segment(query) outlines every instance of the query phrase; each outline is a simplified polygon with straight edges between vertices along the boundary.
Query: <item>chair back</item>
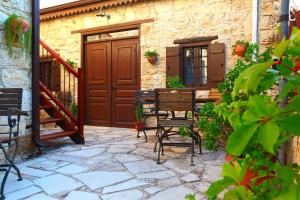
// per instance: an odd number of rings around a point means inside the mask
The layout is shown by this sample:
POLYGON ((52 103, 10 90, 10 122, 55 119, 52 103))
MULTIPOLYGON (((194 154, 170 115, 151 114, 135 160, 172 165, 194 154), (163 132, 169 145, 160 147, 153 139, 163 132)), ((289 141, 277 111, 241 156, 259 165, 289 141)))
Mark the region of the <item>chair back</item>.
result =
POLYGON ((149 113, 154 112, 155 106, 155 92, 152 90, 138 90, 136 93, 136 104, 139 104, 143 106, 144 112, 149 113))
POLYGON ((193 115, 194 114, 196 102, 195 95, 195 90, 193 89, 175 89, 168 88, 164 89, 155 89, 156 103, 156 111, 172 111, 170 112, 179 111, 191 111, 193 115))
POLYGON ((23 89, 21 88, 0 88, 0 116, 5 116, 17 114, 19 113, 17 111, 13 111, 14 109, 19 110, 21 110, 22 104, 22 97, 23 89))

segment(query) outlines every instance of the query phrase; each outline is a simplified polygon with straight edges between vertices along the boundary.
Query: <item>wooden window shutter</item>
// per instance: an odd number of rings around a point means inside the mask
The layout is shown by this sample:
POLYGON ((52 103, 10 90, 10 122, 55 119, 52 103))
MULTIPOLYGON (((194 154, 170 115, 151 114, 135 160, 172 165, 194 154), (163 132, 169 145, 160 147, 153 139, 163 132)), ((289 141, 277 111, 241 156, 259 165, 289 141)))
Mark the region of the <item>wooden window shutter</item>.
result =
POLYGON ((225 47, 224 43, 215 43, 209 45, 209 55, 208 74, 208 85, 211 87, 217 87, 219 83, 224 81, 225 71, 225 47))
POLYGON ((166 47, 166 75, 169 76, 173 77, 179 75, 179 77, 181 73, 180 64, 180 48, 178 47, 166 47))

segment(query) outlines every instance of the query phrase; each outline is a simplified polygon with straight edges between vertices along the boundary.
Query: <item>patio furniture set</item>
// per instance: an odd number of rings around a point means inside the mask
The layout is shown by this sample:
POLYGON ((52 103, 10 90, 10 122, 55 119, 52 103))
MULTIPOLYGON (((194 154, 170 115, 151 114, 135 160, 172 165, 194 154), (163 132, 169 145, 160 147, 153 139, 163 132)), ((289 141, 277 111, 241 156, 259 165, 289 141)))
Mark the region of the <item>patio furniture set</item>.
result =
POLYGON ((157 126, 145 127, 141 130, 138 130, 137 137, 139 138, 140 131, 144 133, 146 141, 147 143, 147 137, 146 130, 153 129, 157 129, 156 134, 157 140, 154 149, 156 153, 157 149, 158 144, 158 150, 157 163, 160 164, 160 156, 164 154, 164 146, 187 147, 191 147, 191 165, 194 165, 193 160, 195 152, 194 148, 197 143, 199 146, 199 153, 202 154, 201 144, 202 140, 199 131, 196 126, 196 121, 199 116, 199 104, 207 102, 214 102, 219 100, 220 96, 215 90, 211 90, 207 98, 196 98, 196 93, 195 89, 178 89, 167 88, 163 89, 156 89, 153 91, 149 90, 145 91, 136 91, 136 106, 143 106, 144 123, 149 117, 156 117, 157 126), (171 142, 170 136, 178 135, 181 128, 184 128, 192 140, 189 142, 171 142))

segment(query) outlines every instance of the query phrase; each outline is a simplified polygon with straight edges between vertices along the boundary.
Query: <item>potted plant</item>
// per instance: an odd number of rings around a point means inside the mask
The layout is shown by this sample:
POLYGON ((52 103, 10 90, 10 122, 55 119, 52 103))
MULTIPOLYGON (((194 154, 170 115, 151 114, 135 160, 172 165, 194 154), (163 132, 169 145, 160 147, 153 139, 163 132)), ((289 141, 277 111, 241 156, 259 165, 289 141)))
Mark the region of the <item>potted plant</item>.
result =
POLYGON ((242 40, 238 40, 233 46, 233 55, 237 55, 241 57, 244 57, 248 46, 248 42, 246 42, 242 40))
POLYGON ((15 46, 19 46, 23 51, 28 52, 30 51, 31 45, 31 26, 29 22, 25 19, 15 14, 12 14, 6 19, 4 27, 5 37, 8 50, 10 56, 12 56, 13 52, 12 47, 15 46))
POLYGON ((70 59, 67 59, 67 64, 69 64, 73 69, 77 69, 78 68, 78 64, 70 59))
POLYGON ((144 55, 147 59, 149 63, 153 65, 157 63, 158 58, 157 58, 159 54, 158 53, 156 50, 152 51, 149 50, 145 52, 144 55))
POLYGON ((144 110, 142 105, 141 104, 137 104, 135 107, 135 114, 136 118, 135 127, 137 131, 143 131, 144 127, 144 118, 145 120, 144 114, 144 110))

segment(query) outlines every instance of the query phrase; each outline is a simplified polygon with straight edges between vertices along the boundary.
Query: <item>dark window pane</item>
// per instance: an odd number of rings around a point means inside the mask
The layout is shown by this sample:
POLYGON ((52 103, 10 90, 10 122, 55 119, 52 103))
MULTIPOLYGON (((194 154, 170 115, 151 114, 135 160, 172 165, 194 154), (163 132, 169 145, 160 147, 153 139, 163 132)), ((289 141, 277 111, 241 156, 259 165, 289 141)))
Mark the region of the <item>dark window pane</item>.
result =
POLYGON ((184 63, 183 61, 184 67, 183 65, 184 73, 184 82, 186 85, 199 86, 207 84, 207 61, 208 63, 207 54, 207 47, 192 47, 190 48, 184 48, 184 63))

